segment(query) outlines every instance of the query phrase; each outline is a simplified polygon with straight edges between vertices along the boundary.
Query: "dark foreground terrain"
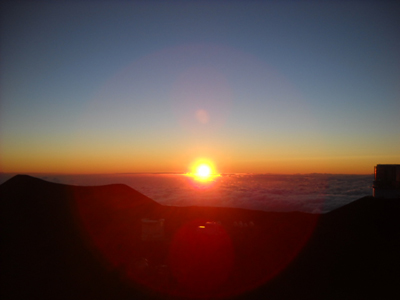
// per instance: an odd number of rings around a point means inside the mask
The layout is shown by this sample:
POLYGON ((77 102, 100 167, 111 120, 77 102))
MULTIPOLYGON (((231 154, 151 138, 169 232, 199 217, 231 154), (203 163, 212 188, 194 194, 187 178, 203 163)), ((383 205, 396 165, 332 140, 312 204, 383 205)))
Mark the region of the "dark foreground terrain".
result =
POLYGON ((51 183, 28 176, 19 175, 0 185, 1 239, 1 299, 166 299, 185 298, 280 299, 400 299, 400 199, 387 200, 365 197, 329 213, 321 215, 294 212, 290 213, 264 212, 230 208, 190 207, 165 207, 123 184, 93 187, 79 187, 51 183), (152 236, 141 220, 164 220, 162 231, 152 236))

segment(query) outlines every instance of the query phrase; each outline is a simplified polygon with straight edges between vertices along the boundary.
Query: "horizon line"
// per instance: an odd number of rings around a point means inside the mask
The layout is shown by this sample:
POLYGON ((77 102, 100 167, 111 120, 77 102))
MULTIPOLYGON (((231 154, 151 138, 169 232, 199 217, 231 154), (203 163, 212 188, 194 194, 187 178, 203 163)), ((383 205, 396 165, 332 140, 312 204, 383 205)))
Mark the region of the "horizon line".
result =
MULTIPOLYGON (((81 175, 85 176, 90 175, 90 176, 99 175, 186 175, 188 172, 161 172, 163 171, 157 172, 115 172, 93 173, 65 173, 59 172, 61 173, 53 172, 4 172, 0 171, 0 175, 28 175, 32 174, 39 175, 57 175, 61 176, 76 175, 81 175)), ((284 176, 290 175, 294 176, 295 175, 361 175, 359 176, 366 175, 374 175, 374 172, 368 173, 324 173, 320 172, 298 173, 282 173, 260 172, 222 172, 218 174, 222 176, 235 175, 280 175, 284 176)))

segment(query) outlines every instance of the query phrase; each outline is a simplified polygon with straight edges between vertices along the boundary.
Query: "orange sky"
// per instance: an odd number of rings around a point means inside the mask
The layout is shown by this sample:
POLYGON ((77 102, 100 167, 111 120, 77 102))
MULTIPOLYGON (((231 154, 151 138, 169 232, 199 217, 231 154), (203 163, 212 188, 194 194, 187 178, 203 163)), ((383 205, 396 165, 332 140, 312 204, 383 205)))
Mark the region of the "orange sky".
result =
POLYGON ((280 174, 313 173, 358 174, 372 174, 374 166, 379 163, 399 163, 396 155, 383 157, 373 156, 311 157, 267 157, 263 158, 257 157, 252 158, 228 157, 218 155, 208 157, 204 156, 191 156, 184 153, 175 156, 171 155, 162 156, 162 152, 141 154, 120 153, 116 155, 102 151, 91 153, 79 153, 71 154, 52 152, 50 148, 48 152, 33 153, 29 156, 20 154, 16 151, 10 155, 1 157, 1 171, 13 173, 60 173, 79 174, 149 172, 180 172, 185 173, 190 171, 191 165, 199 158, 206 158, 213 163, 218 173, 276 173, 280 174))

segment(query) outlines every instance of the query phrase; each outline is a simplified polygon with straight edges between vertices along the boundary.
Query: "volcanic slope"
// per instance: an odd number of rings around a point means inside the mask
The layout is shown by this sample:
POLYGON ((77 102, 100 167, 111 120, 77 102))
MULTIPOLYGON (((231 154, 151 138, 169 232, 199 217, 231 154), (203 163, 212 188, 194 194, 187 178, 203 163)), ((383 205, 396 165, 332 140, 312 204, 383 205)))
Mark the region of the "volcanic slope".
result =
MULTIPOLYGON (((114 185, 90 187, 83 187, 71 186, 53 183, 25 175, 17 175, 0 186, 1 242, 1 293, 3 299, 105 299, 122 298, 137 294, 135 289, 127 288, 121 281, 118 274, 109 270, 86 233, 81 217, 90 206, 94 216, 105 214, 114 214, 112 210, 105 211, 105 204, 116 201, 120 206, 136 206, 135 214, 146 214, 146 210, 151 210, 160 205, 149 198, 126 186, 118 184, 114 185)), ((107 226, 106 220, 97 219, 97 226, 107 226)))

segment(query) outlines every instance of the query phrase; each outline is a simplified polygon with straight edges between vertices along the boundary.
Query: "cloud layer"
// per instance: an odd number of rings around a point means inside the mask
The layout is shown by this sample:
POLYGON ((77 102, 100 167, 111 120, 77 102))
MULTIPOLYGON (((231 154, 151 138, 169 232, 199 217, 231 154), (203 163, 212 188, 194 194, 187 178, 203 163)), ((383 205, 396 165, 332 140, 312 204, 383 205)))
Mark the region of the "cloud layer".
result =
POLYGON ((196 182, 191 178, 184 175, 170 174, 123 174, 121 175, 61 175, 41 176, 44 180, 77 185, 101 185, 115 183, 123 183, 141 192, 161 204, 179 206, 213 206, 236 207, 268 211, 299 211, 313 213, 325 213, 365 196, 372 195, 372 187, 373 175, 342 175, 320 174, 297 175, 249 174, 230 174, 219 177, 214 181, 206 184, 196 182))

